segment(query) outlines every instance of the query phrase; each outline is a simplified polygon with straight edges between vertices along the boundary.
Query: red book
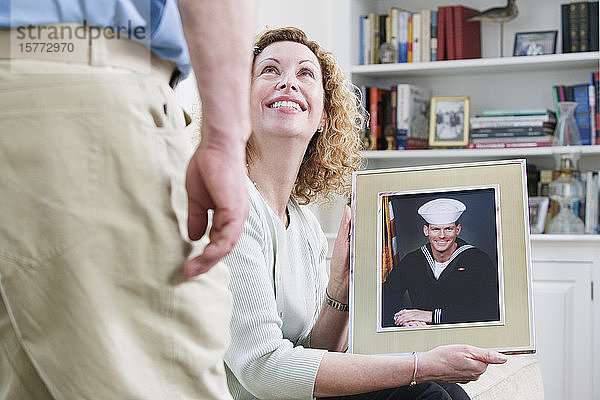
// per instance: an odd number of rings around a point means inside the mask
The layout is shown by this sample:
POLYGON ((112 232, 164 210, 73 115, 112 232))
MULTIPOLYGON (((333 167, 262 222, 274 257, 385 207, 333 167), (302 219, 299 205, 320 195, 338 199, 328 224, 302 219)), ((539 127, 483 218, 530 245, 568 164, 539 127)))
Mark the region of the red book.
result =
POLYGON ((558 88, 559 97, 559 101, 562 102, 566 101, 566 95, 565 86, 563 85, 559 85, 558 88))
POLYGON ((369 90, 369 110, 371 138, 371 142, 374 149, 377 149, 377 142, 380 135, 378 129, 378 111, 377 107, 378 99, 378 88, 370 87, 369 90))
POLYGON ((382 148, 385 141, 383 136, 384 116, 384 105, 385 101, 389 101, 389 96, 390 90, 385 89, 381 89, 374 87, 369 87, 369 103, 370 125, 372 143, 374 144, 374 149, 378 149, 382 148))
POLYGON ((466 20, 480 11, 471 8, 458 5, 460 6, 453 6, 454 36, 454 46, 456 59, 464 59, 481 58, 481 25, 479 21, 466 22, 466 20))
POLYGON ((446 60, 446 45, 445 22, 445 15, 447 7, 441 6, 438 9, 438 22, 437 35, 438 41, 437 46, 437 61, 446 60))
POLYGON ((428 139, 425 138, 409 137, 407 139, 407 145, 406 149, 409 150, 426 149, 428 145, 428 139))
POLYGON ((444 14, 444 19, 446 42, 445 50, 446 54, 446 60, 456 60, 455 47, 455 38, 454 19, 454 15, 453 6, 448 6, 444 14))

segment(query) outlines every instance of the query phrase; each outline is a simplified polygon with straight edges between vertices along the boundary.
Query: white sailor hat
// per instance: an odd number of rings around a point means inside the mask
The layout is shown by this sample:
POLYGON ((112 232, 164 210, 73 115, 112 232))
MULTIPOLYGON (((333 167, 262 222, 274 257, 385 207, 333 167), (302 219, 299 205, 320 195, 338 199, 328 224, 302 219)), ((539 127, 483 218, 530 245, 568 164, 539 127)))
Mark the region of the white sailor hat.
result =
POLYGON ((437 225, 445 225, 450 224, 458 220, 462 213, 466 210, 466 206, 461 202, 457 200, 446 198, 438 198, 430 201, 424 204, 418 209, 418 213, 430 224, 437 225))

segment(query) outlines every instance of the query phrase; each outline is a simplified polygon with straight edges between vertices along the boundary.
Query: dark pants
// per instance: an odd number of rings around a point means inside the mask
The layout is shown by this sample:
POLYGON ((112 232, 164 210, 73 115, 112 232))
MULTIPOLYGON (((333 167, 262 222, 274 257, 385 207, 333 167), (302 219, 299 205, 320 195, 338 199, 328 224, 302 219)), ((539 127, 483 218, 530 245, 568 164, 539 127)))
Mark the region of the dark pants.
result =
POLYGON ((411 386, 405 386, 355 395, 336 397, 328 397, 327 400, 469 400, 470 398, 464 390, 459 385, 450 383, 438 382, 426 382, 411 386))

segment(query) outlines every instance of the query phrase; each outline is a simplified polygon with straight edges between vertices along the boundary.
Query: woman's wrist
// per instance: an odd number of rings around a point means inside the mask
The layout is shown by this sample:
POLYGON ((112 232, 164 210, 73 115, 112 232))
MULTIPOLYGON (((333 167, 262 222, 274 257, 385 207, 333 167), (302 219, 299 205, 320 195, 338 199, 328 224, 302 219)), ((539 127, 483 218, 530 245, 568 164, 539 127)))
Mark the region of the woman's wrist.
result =
POLYGON ((326 298, 326 304, 331 307, 337 310, 347 312, 349 311, 349 307, 348 303, 343 303, 336 300, 329 295, 327 289, 326 290, 325 294, 326 298))
POLYGON ((326 289, 326 293, 328 297, 337 302, 348 305, 349 301, 349 291, 347 285, 344 289, 343 285, 335 285, 329 284, 326 289))

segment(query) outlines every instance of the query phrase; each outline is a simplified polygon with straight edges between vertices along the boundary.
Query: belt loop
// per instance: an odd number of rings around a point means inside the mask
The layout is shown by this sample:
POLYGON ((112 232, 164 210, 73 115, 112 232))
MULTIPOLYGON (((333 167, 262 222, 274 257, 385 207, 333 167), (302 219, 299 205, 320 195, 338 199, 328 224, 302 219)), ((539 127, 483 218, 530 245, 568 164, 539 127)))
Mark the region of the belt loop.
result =
POLYGON ((106 43, 106 38, 101 33, 98 38, 92 38, 92 34, 94 34, 91 27, 88 27, 89 53, 90 65, 97 66, 108 66, 108 51, 106 43))

